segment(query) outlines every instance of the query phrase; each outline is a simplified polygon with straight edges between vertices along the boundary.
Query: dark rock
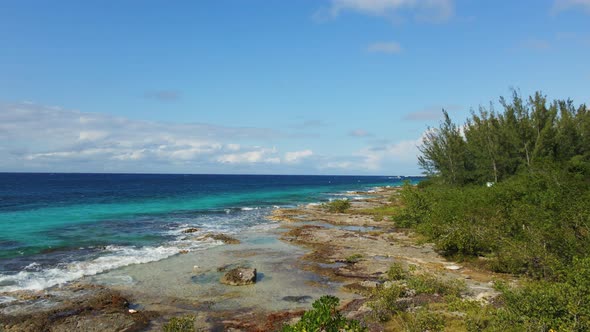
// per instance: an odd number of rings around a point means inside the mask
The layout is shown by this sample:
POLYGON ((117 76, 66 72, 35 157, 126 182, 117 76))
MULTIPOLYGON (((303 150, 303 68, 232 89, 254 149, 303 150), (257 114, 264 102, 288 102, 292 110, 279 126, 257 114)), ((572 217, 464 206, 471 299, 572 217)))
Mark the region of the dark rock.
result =
POLYGON ((198 232, 200 230, 197 228, 189 228, 184 230, 183 229, 182 233, 187 234, 198 232))
MULTIPOLYGON (((62 300, 59 304, 46 310, 32 311, 19 311, 9 314, 0 314, 0 331, 10 332, 15 331, 23 332, 46 331, 54 331, 58 332, 73 331, 137 331, 144 330, 155 315, 149 312, 138 312, 130 315, 128 307, 130 303, 118 293, 107 289, 97 288, 72 288, 73 292, 82 291, 87 295, 62 300)), ((41 298, 33 301, 44 301, 41 298)))
POLYGON ((211 233, 204 235, 203 238, 209 238, 217 241, 221 241, 226 244, 239 244, 240 242, 239 240, 224 234, 212 233, 211 233))
POLYGON ((223 284, 232 285, 236 286, 254 284, 256 281, 257 272, 256 269, 252 268, 239 267, 231 270, 226 273, 221 277, 220 282, 223 284))
POLYGON ((284 301, 298 303, 307 303, 313 298, 310 296, 286 296, 281 299, 284 301))

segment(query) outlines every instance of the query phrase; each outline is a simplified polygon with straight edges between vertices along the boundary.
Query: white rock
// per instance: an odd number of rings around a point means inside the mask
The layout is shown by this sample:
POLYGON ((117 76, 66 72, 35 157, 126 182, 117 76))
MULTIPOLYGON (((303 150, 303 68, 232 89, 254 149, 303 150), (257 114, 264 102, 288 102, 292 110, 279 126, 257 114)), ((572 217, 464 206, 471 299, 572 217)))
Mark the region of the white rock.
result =
POLYGON ((448 265, 450 266, 445 266, 445 269, 452 270, 458 270, 462 269, 462 267, 457 265, 448 265))

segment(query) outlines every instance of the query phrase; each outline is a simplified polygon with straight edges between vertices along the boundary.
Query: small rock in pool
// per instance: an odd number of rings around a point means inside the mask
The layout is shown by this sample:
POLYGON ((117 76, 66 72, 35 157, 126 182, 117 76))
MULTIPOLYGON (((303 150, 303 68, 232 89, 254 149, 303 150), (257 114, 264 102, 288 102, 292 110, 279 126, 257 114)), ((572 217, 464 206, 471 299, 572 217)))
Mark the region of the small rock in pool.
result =
POLYGON ((231 270, 226 273, 221 277, 220 282, 223 284, 237 286, 253 284, 256 282, 257 271, 253 268, 238 267, 231 270))
POLYGON ((284 301, 298 303, 307 303, 313 298, 310 296, 286 296, 281 299, 284 301))

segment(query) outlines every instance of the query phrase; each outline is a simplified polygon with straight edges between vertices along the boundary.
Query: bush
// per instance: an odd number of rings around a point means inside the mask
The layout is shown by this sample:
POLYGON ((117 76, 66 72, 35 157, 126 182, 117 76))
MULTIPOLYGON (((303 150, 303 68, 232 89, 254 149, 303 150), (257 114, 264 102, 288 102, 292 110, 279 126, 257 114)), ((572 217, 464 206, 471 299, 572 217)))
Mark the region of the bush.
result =
POLYGON ((361 254, 354 254, 349 256, 345 259, 346 263, 353 264, 359 262, 363 257, 363 255, 361 254))
POLYGON ((429 274, 419 274, 417 275, 413 275, 408 277, 406 282, 408 287, 416 292, 416 294, 437 294, 442 296, 446 296, 450 295, 458 297, 465 290, 466 286, 465 281, 457 279, 449 280, 445 280, 429 274))
POLYGON ((391 317, 393 315, 406 309, 403 304, 398 301, 405 293, 405 287, 396 283, 394 283, 387 287, 380 285, 374 289, 371 298, 368 304, 372 311, 374 318, 380 321, 388 321, 391 317))
POLYGON ((432 332, 439 332, 444 331, 445 325, 445 319, 442 315, 435 312, 432 312, 425 308, 421 308, 415 312, 415 313, 409 321, 408 332, 421 332, 425 331, 432 332))
POLYGON ((194 324, 196 317, 191 315, 179 317, 174 317, 169 320, 163 327, 163 332, 192 332, 196 331, 194 324))
POLYGON ((408 274, 407 273, 403 268, 403 266, 399 263, 395 263, 390 266, 390 267, 387 272, 387 279, 393 281, 401 280, 407 278, 408 274))
POLYGON ((305 312, 299 322, 293 325, 287 325, 283 327, 282 332, 289 332, 318 331, 331 332, 347 331, 354 332, 362 332, 367 330, 356 320, 347 320, 336 308, 339 303, 339 299, 337 297, 326 295, 315 301, 312 305, 313 309, 305 312))
POLYGON ((345 199, 340 199, 342 200, 334 200, 330 202, 323 205, 329 212, 338 213, 342 213, 348 210, 351 206, 351 204, 349 200, 345 199))

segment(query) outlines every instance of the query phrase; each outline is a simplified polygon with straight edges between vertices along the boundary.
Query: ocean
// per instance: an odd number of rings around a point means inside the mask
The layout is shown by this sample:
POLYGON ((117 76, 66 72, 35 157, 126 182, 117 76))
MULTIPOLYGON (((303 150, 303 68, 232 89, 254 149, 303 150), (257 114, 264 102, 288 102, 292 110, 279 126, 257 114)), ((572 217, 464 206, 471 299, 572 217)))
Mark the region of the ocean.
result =
POLYGON ((275 208, 328 201, 340 197, 355 199, 354 191, 370 189, 377 186, 398 186, 407 180, 414 183, 420 181, 419 177, 354 176, 219 175, 124 174, 0 173, 0 292, 23 290, 39 290, 124 266, 161 260, 177 254, 181 250, 205 250, 220 243, 210 240, 195 240, 196 236, 187 237, 182 231, 192 227, 200 229, 195 235, 213 232, 236 234, 246 230, 269 227, 274 223, 266 218, 275 208))

